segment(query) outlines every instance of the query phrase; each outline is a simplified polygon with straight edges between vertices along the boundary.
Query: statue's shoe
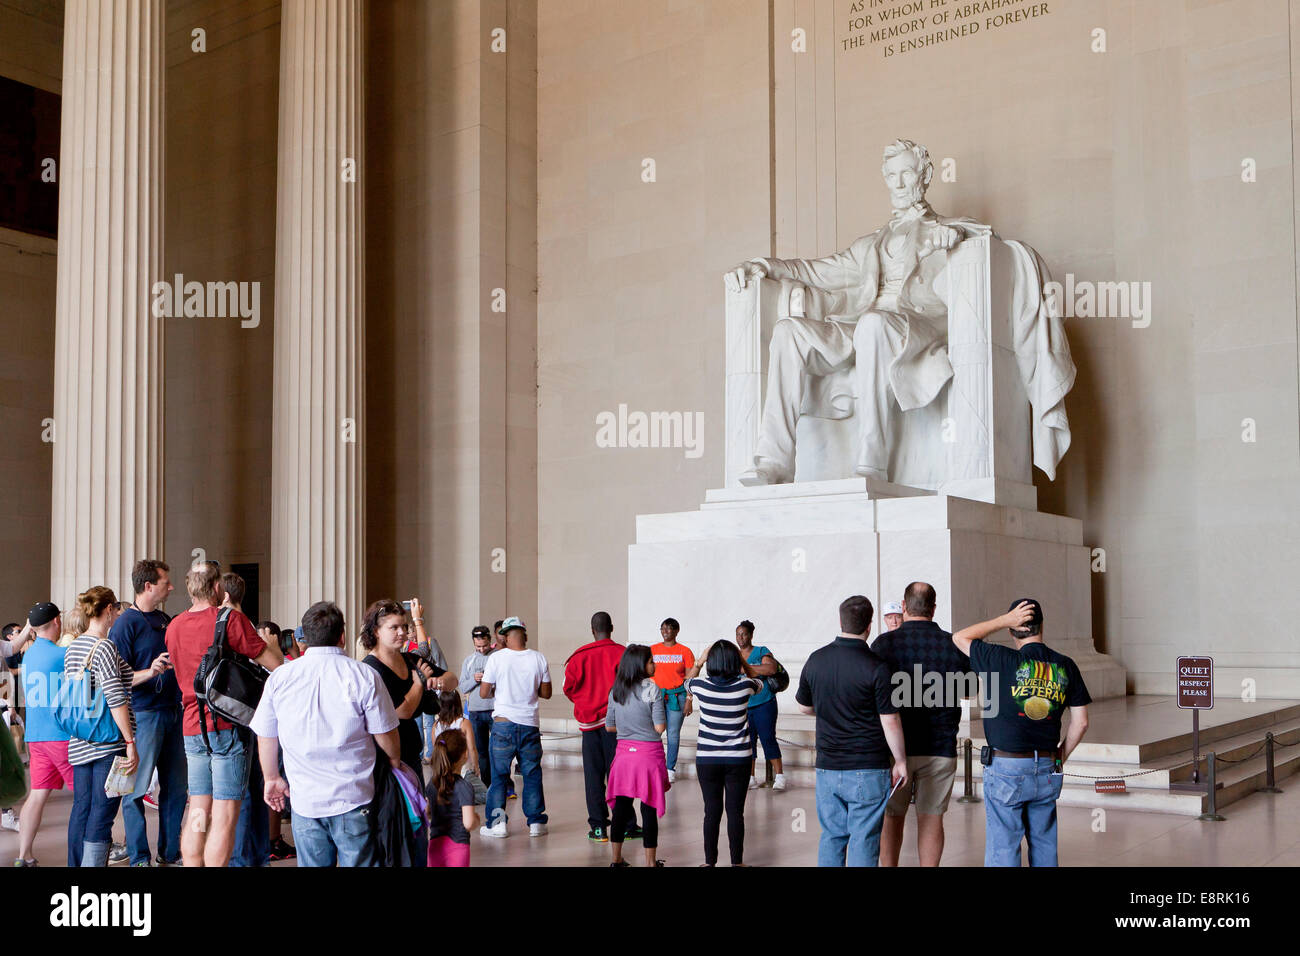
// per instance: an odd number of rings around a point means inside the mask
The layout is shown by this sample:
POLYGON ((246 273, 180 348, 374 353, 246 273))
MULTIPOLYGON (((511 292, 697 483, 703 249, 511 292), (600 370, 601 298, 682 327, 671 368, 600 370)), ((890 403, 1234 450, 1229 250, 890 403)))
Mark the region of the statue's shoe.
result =
POLYGON ((855 474, 861 477, 888 482, 889 480, 887 472, 885 469, 876 468, 860 464, 855 469, 855 474))
POLYGON ((759 460, 754 468, 740 475, 738 481, 743 486, 749 487, 789 483, 793 481, 793 476, 768 460, 759 460))

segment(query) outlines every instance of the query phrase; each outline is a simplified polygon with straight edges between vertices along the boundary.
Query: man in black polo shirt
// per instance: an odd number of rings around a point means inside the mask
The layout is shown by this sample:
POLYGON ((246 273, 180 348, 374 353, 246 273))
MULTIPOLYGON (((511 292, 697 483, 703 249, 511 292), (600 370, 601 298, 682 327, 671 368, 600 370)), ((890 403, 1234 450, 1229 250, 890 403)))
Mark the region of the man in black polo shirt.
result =
POLYGON ((840 606, 841 634, 830 644, 812 653, 802 669, 796 699, 805 714, 816 714, 816 799, 821 832, 818 851, 818 866, 864 866, 878 866, 882 820, 892 784, 899 789, 908 782, 902 723, 891 700, 891 673, 886 663, 866 646, 873 612, 870 600, 860 595, 847 598, 840 606))
POLYGON ((899 788, 887 805, 881 840, 881 866, 897 867, 912 788, 915 792, 918 831, 917 842, 920 866, 938 866, 944 846, 943 816, 948 806, 956 771, 956 739, 961 717, 961 697, 975 696, 969 659, 954 646, 951 634, 933 622, 937 601, 935 590, 929 583, 917 581, 907 585, 903 603, 903 622, 897 629, 879 637, 871 649, 887 662, 893 674, 894 702, 900 708, 911 788, 899 788))
POLYGON ((1017 599, 1006 615, 965 628, 952 636, 957 649, 968 655, 985 688, 983 728, 993 758, 983 768, 983 792, 986 809, 986 866, 1020 866, 1022 837, 1029 841, 1029 866, 1057 866, 1056 803, 1063 785, 1063 764, 1085 735, 1088 725, 1087 705, 1092 701, 1075 661, 1046 647, 1042 635, 1044 615, 1036 599, 1017 599), (1009 628, 1016 648, 989 643, 983 639, 1002 628, 1009 628), (1060 742, 1062 715, 1067 707, 1071 712, 1065 740, 1060 742))

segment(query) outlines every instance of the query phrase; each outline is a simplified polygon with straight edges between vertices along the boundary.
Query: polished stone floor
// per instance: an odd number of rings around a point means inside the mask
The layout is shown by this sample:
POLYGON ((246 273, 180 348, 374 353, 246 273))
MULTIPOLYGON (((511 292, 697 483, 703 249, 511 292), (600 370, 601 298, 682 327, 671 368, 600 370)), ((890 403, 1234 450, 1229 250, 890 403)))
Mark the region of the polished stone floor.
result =
MULTIPOLYGON (((1300 866, 1300 777, 1283 781, 1284 794, 1255 794, 1226 808, 1227 822, 1209 823, 1186 817, 1110 809, 1101 821, 1086 807, 1061 807, 1059 835, 1061 862, 1070 866, 1300 866)), ((601 866, 609 863, 609 846, 588 843, 581 772, 554 769, 546 772, 545 787, 551 816, 548 836, 529 839, 518 801, 510 801, 511 837, 502 841, 485 841, 474 835, 472 853, 474 866, 601 866)), ((814 866, 818 831, 813 789, 795 788, 783 793, 751 790, 746 810, 746 862, 758 866, 814 866)), ((694 780, 682 780, 669 793, 669 812, 660 825, 660 856, 671 866, 696 866, 703 861, 701 828, 702 803, 694 780)), ((946 816, 947 844, 942 863, 949 866, 981 866, 983 855, 984 806, 953 803, 946 816)), ((65 858, 66 822, 72 799, 66 792, 52 795, 36 845, 36 856, 46 864, 60 864, 65 858)), ((0 830, 0 861, 11 862, 17 850, 17 833, 0 830)), ((904 866, 917 864, 911 828, 902 859, 904 866)), ((630 842, 627 856, 634 866, 645 865, 638 842, 630 842)), ((721 860, 727 859, 724 823, 721 860)), ((157 825, 150 812, 151 831, 157 825)), ((116 839, 121 839, 120 815, 116 839)), ((291 860, 276 866, 294 866, 291 860)))

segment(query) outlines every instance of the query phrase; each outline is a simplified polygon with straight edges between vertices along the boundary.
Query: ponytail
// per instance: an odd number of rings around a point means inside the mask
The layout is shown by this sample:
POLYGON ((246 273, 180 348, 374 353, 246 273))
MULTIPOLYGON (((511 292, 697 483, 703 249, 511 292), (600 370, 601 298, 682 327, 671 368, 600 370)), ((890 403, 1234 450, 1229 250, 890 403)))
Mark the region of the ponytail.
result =
POLYGON ((440 734, 434 743, 433 754, 430 763, 430 778, 427 789, 431 813, 433 803, 450 803, 454 786, 454 768, 467 752, 467 742, 463 732, 452 728, 440 734))

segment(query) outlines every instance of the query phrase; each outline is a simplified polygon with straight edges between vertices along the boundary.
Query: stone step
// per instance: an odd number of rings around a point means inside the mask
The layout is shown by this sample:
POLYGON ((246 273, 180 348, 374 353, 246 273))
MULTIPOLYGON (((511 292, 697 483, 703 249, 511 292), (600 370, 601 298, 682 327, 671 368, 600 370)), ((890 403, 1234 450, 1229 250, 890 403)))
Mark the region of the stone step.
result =
MULTIPOLYGON (((1091 786, 1069 784, 1063 788, 1060 803, 1069 806, 1101 807, 1192 815, 1201 813, 1202 797, 1198 794, 1156 789, 1134 790, 1124 794, 1097 794, 1091 786)), ((787 765, 785 771, 789 794, 808 799, 815 790, 815 771, 810 767, 787 765)), ((581 752, 570 750, 547 750, 544 743, 543 768, 582 771, 581 752)), ((678 780, 691 780, 695 778, 695 766, 693 761, 678 760, 678 780)), ((964 793, 962 781, 959 777, 954 786, 953 802, 964 793)), ((977 777, 974 783, 976 794, 982 798, 982 783, 977 777)), ((758 769, 760 780, 764 772, 761 763, 758 769)), ((764 785, 759 791, 770 792, 764 785)), ((782 794, 771 794, 778 798, 782 794)))
MULTIPOLYGON (((1202 741, 1200 757, 1200 767, 1203 774, 1207 763, 1207 753, 1213 750, 1219 763, 1220 776, 1226 768, 1239 761, 1252 759, 1258 753, 1263 760, 1264 732, 1271 731, 1274 735, 1288 740, 1300 738, 1300 718, 1280 722, 1263 729, 1250 731, 1214 741, 1208 745, 1202 741)), ((1192 752, 1188 750, 1153 763, 1169 762, 1171 766, 1171 779, 1175 781, 1191 780, 1193 765, 1192 752)), ((1293 753, 1300 753, 1300 747, 1293 746, 1288 748, 1275 747, 1275 756, 1278 761, 1293 753)))
MULTIPOLYGON (((1110 763, 1093 763, 1073 757, 1069 763, 1061 798, 1062 805, 1119 808, 1197 816, 1209 807, 1205 793, 1170 788, 1171 783, 1190 781, 1191 753, 1161 760, 1164 766, 1148 767, 1110 763), (1124 777, 1128 791, 1116 794, 1096 793, 1094 780, 1082 778, 1114 779, 1124 777)), ((1224 758, 1242 762, 1218 765, 1217 807, 1221 809, 1259 790, 1266 782, 1266 759, 1262 753, 1248 757, 1262 741, 1262 733, 1251 740, 1249 734, 1233 738, 1224 752, 1224 758)), ((581 770, 581 739, 579 734, 543 733, 544 766, 581 770)), ((815 787, 815 749, 809 746, 788 745, 783 740, 783 768, 790 787, 815 787)), ((1275 781, 1300 773, 1300 746, 1278 748, 1275 755, 1275 781)), ((678 769, 680 778, 694 778, 695 742, 684 734, 679 750, 678 769)), ((972 760, 972 782, 975 794, 982 797, 982 767, 977 758, 972 760)), ((963 763, 959 757, 957 779, 954 784, 954 799, 966 792, 963 763)), ((1298 721, 1295 728, 1289 726, 1274 732, 1281 734, 1300 727, 1298 721)), ((764 767, 760 761, 757 773, 764 775, 764 767)))

